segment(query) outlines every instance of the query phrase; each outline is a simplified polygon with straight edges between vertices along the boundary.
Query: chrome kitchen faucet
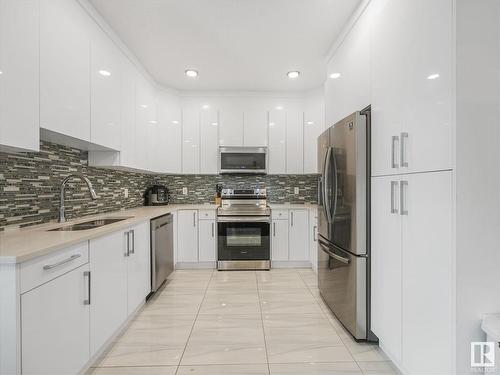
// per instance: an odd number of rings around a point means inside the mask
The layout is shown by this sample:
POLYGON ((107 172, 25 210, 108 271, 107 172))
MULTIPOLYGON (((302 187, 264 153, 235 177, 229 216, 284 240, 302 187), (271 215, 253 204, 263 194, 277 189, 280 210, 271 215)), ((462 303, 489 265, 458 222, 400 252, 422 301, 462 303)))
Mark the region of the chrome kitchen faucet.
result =
POLYGON ((98 198, 98 197, 94 189, 90 180, 86 177, 80 174, 71 174, 62 180, 60 188, 60 199, 59 218, 59 222, 63 224, 66 220, 65 215, 65 202, 64 204, 65 196, 65 189, 67 184, 71 179, 76 178, 83 180, 87 185, 92 199, 94 200, 98 198))

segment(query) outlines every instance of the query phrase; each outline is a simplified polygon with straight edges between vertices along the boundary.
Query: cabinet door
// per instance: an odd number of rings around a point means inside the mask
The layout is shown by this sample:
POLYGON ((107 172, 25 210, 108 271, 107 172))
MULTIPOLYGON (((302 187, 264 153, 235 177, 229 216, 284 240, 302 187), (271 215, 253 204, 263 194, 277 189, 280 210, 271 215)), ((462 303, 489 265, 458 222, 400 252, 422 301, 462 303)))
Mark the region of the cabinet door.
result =
POLYGON ((203 174, 218 174, 218 141, 219 137, 218 132, 218 114, 217 110, 211 109, 207 109, 200 112, 200 172, 203 174))
POLYGON ((121 102, 121 123, 120 132, 121 136, 120 149, 120 166, 132 168, 137 168, 136 151, 136 103, 136 85, 138 78, 138 74, 135 68, 125 57, 122 61, 122 69, 121 92, 120 96, 121 102))
POLYGON ((183 174, 199 174, 200 172, 199 136, 200 114, 199 109, 195 107, 185 107, 182 112, 183 120, 183 130, 182 134, 183 138, 182 147, 182 170, 183 174))
POLYGON ((317 272, 318 244, 318 221, 317 210, 312 210, 312 208, 309 212, 309 228, 310 232, 309 239, 309 259, 310 259, 313 271, 317 272))
POLYGON ((221 108, 219 113, 220 119, 220 123, 219 144, 226 146, 243 146, 243 135, 244 131, 243 126, 243 111, 237 106, 232 108, 228 106, 224 106, 226 107, 221 108))
POLYGON ((414 40, 411 51, 413 52, 411 70, 412 90, 406 94, 411 95, 407 100, 411 104, 411 110, 406 116, 407 120, 403 123, 402 132, 409 134, 401 139, 401 152, 408 166, 403 169, 408 172, 417 172, 452 169, 452 144, 453 140, 452 99, 453 74, 452 63, 453 0, 423 0, 411 3, 413 17, 406 26, 410 31, 410 40, 414 40))
POLYGON ((91 55, 91 142, 95 144, 116 150, 120 150, 120 138, 116 134, 120 134, 121 116, 120 98, 121 92, 121 81, 122 77, 121 66, 122 64, 120 58, 124 58, 114 43, 103 33, 101 29, 95 26, 92 34, 91 55))
POLYGON ((304 113, 304 129, 303 133, 304 141, 304 174, 314 174, 318 173, 317 155, 318 145, 318 137, 323 132, 325 127, 324 122, 324 103, 321 98, 316 101, 319 102, 309 105, 304 113))
POLYGON ((401 324, 401 284, 402 276, 401 263, 402 259, 401 242, 401 219, 399 213, 399 182, 398 177, 372 177, 371 193, 372 197, 371 238, 371 316, 372 330, 379 338, 381 347, 396 361, 401 361, 401 335, 402 331, 401 324))
POLYGON ((0 0, 0 146, 6 146, 28 151, 39 151, 39 0, 0 0))
POLYGON ((84 300, 88 297, 88 277, 84 273, 89 270, 88 263, 22 295, 21 300, 22 361, 22 374, 34 374, 78 374, 90 358, 89 349, 89 305, 84 304, 84 300))
POLYGON ((138 76, 138 79, 136 89, 136 114, 135 141, 136 149, 135 151, 137 168, 145 170, 152 170, 150 156, 152 150, 149 151, 151 131, 151 127, 154 127, 156 121, 155 117, 156 111, 153 90, 149 82, 143 76, 138 76))
POLYGON ((59 0, 41 1, 40 38, 40 126, 47 129, 85 141, 90 141, 90 33, 91 21, 87 14, 81 7, 77 1, 59 0))
POLYGON ((309 261, 309 219, 308 210, 302 209, 300 210, 289 210, 289 260, 294 261, 309 261))
POLYGON ((288 230, 288 220, 273 220, 272 225, 272 244, 271 261, 289 261, 288 230))
POLYGON ((125 320, 127 315, 127 237, 124 232, 119 231, 90 241, 91 298, 90 313, 90 351, 92 357, 102 346, 115 332, 125 320))
POLYGON ((199 220, 199 262, 216 262, 216 233, 215 220, 199 220))
POLYGON ((182 173, 182 115, 179 102, 172 95, 160 92, 158 98, 158 113, 159 131, 156 138, 157 142, 156 147, 160 164, 160 168, 159 172, 166 173, 173 173, 178 174, 182 173))
POLYGON ((411 374, 452 374, 453 322, 450 318, 453 314, 453 266, 452 243, 452 172, 439 172, 408 175, 402 178, 402 228, 403 248, 402 271, 403 278, 402 287, 402 297, 403 367, 411 374), (428 340, 431 333, 432 339, 428 340))
POLYGON ((150 263, 150 227, 149 223, 143 223, 132 228, 130 236, 130 255, 127 260, 127 274, 128 296, 128 314, 133 313, 144 300, 151 290, 150 263))
POLYGON ((198 214, 197 210, 178 210, 178 223, 177 228, 178 232, 177 251, 177 262, 198 262, 198 214))
POLYGON ((269 113, 269 122, 268 126, 269 136, 268 159, 269 166, 268 171, 269 174, 286 174, 286 113, 282 110, 271 110, 269 113))
POLYGON ((304 170, 303 165, 304 150, 303 149, 303 112, 301 111, 292 109, 287 111, 286 116, 286 170, 287 174, 303 174, 304 170))
POLYGON ((268 142, 268 134, 267 130, 268 124, 268 112, 264 109, 260 108, 246 108, 244 112, 244 146, 267 146, 268 142))

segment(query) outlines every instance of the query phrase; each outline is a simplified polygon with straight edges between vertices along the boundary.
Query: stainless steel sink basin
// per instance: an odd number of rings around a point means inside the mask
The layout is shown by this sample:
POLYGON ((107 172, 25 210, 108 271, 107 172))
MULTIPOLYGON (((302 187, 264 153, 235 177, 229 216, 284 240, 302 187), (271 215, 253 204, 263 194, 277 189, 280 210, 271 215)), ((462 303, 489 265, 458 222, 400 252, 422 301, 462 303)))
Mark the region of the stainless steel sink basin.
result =
POLYGON ((87 230, 97 228, 102 226, 129 219, 130 217, 116 217, 111 218, 107 218, 92 220, 84 222, 68 225, 53 229, 48 231, 74 231, 87 230))

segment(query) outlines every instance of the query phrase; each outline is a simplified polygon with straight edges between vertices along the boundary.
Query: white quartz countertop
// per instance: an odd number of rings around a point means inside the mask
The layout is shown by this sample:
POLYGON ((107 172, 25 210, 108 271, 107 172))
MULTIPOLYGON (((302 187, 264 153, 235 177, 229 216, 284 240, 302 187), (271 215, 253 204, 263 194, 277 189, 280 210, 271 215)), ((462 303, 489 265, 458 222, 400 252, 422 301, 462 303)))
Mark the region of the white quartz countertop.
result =
MULTIPOLYGON (((67 221, 63 224, 57 223, 49 223, 20 229, 8 230, 0 233, 0 264, 11 263, 21 263, 79 243, 117 231, 168 213, 183 209, 217 209, 215 204, 173 204, 172 205, 149 207, 141 207, 100 214, 67 221), (109 218, 114 217, 127 217, 127 219, 93 229, 76 231, 50 231, 51 229, 96 219, 109 218)), ((268 204, 273 209, 291 209, 302 208, 313 209, 317 206, 313 204, 268 204)))
POLYGON ((0 233, 0 264, 4 263, 21 263, 37 257, 45 255, 50 253, 81 242, 102 236, 149 220, 162 215, 182 209, 216 209, 216 205, 200 204, 172 204, 172 205, 148 207, 141 207, 79 218, 80 219, 70 220, 63 224, 57 223, 50 223, 19 229, 5 231, 0 233), (75 231, 49 231, 49 230, 63 226, 79 223, 95 219, 109 218, 111 217, 129 217, 125 220, 102 226, 94 229, 75 231))
POLYGON ((281 204, 272 203, 268 204, 271 209, 298 209, 302 208, 307 209, 316 209, 318 205, 309 203, 301 204, 295 204, 287 203, 281 204))

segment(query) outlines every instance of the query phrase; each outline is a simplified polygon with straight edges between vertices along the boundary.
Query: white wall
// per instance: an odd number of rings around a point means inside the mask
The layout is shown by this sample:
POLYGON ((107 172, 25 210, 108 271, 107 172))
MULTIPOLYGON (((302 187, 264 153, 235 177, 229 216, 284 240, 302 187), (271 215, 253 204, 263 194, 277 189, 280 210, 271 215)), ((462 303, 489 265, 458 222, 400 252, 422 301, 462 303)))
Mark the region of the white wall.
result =
POLYGON ((481 318, 484 313, 500 313, 500 283, 498 279, 500 270, 500 97, 500 2, 496 0, 456 0, 456 54, 457 58, 456 75, 456 278, 457 318, 456 323, 457 341, 457 374, 467 374, 472 373, 470 366, 470 342, 486 340, 480 328, 481 318))

